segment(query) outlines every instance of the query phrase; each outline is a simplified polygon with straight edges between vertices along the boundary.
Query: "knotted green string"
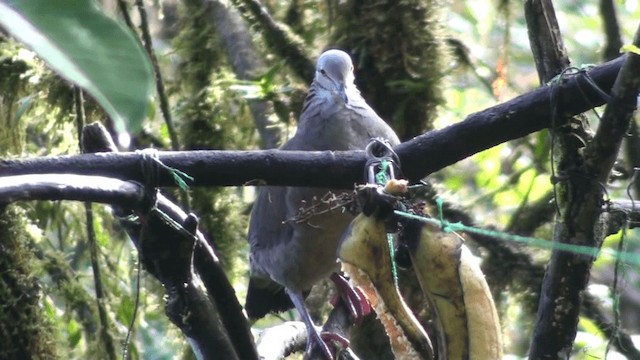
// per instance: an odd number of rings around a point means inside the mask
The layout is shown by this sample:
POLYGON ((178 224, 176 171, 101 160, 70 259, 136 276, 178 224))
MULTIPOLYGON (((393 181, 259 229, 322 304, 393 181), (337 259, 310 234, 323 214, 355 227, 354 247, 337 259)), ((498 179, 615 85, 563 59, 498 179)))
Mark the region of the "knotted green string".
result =
MULTIPOLYGON (((398 287, 398 278, 397 267, 395 259, 395 250, 393 238, 393 234, 387 232, 387 239, 389 250, 392 269, 392 275, 395 286, 398 287)), ((375 175, 375 181, 377 185, 384 186, 390 180, 387 174, 387 170, 390 166, 390 162, 383 158, 380 162, 380 170, 375 175)))
POLYGON ((601 249, 588 246, 571 244, 555 242, 544 239, 517 235, 490 230, 473 227, 465 225, 460 222, 453 223, 444 219, 442 206, 443 202, 442 198, 437 198, 436 202, 439 214, 439 219, 425 217, 397 210, 393 211, 396 215, 439 226, 445 232, 467 232, 491 237, 507 241, 513 241, 523 243, 527 245, 545 249, 565 251, 588 256, 595 257, 600 253, 605 254, 629 264, 640 266, 640 257, 638 254, 610 249, 601 249))
POLYGON ((190 188, 189 187, 185 180, 185 179, 193 182, 194 178, 186 173, 178 169, 169 166, 163 163, 158 157, 157 151, 153 149, 145 149, 137 152, 141 153, 144 159, 151 159, 158 165, 169 172, 173 178, 175 183, 179 186, 181 190, 186 191, 190 188))

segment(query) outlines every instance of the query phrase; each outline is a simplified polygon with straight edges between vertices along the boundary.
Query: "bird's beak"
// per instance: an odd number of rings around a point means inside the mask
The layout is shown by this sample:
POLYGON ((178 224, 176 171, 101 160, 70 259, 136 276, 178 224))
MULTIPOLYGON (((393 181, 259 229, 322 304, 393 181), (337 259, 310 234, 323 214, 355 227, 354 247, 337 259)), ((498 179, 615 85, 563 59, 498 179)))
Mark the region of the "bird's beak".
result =
POLYGON ((340 97, 344 102, 346 105, 348 102, 348 98, 346 92, 346 87, 344 83, 345 82, 338 82, 336 85, 338 94, 340 97))

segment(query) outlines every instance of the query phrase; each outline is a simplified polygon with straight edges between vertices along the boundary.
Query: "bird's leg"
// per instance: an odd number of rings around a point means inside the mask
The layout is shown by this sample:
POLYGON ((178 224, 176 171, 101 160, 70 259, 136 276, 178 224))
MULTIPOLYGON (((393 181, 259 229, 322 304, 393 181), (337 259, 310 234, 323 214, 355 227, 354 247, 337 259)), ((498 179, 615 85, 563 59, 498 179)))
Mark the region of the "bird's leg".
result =
POLYGON ((307 329, 308 339, 306 353, 309 354, 314 345, 318 345, 326 358, 330 360, 334 360, 334 356, 318 330, 315 326, 308 312, 304 303, 304 298, 301 293, 288 290, 287 292, 299 314, 304 322, 307 329))
POLYGON ((362 322, 363 318, 371 312, 371 306, 361 290, 354 286, 352 286, 346 278, 338 273, 333 273, 330 278, 336 285, 338 292, 350 311, 353 321, 358 325, 362 322))

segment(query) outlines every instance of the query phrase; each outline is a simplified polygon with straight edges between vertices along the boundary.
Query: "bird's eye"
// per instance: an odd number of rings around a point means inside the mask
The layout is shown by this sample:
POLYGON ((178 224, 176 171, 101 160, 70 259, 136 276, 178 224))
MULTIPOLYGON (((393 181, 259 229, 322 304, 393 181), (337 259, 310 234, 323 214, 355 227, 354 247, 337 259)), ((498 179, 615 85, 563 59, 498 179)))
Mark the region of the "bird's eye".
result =
POLYGON ((326 71, 324 69, 320 69, 320 73, 323 75, 326 75, 326 71))

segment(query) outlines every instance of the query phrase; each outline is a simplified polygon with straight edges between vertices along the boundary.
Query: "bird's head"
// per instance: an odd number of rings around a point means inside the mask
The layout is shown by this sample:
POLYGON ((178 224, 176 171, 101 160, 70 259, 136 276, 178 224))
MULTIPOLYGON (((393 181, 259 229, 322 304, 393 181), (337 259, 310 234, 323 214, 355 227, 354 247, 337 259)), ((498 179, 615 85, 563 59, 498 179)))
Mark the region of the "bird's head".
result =
POLYGON ((351 59, 348 54, 341 50, 333 49, 324 52, 317 60, 315 79, 316 84, 326 90, 337 95, 346 103, 348 102, 348 92, 353 91, 357 92, 354 83, 353 65, 351 59))

